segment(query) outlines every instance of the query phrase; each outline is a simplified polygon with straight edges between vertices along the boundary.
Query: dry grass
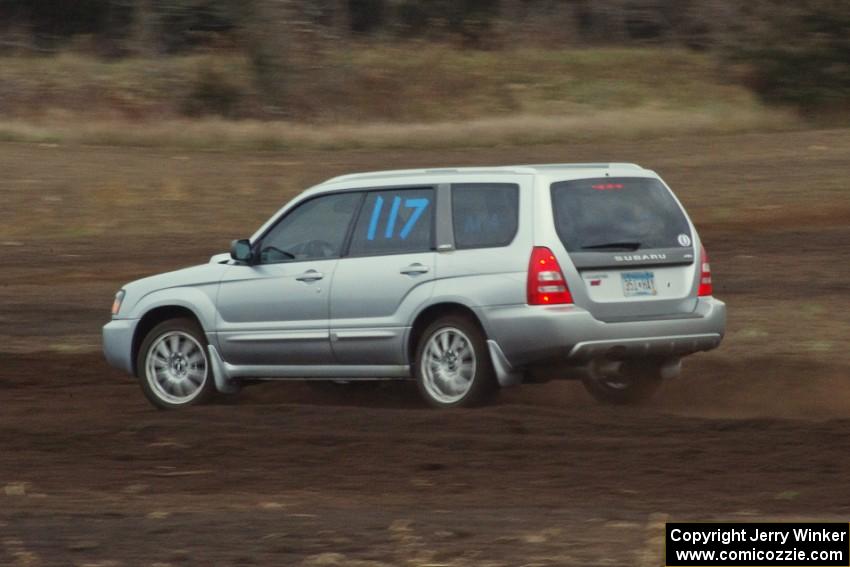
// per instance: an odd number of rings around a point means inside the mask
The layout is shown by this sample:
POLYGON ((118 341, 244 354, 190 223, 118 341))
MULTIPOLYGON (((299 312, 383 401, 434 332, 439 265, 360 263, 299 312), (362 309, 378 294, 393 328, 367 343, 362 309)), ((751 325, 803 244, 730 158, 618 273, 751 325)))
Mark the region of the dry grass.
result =
POLYGON ((69 52, 51 57, 0 57, 0 112, 6 116, 39 117, 59 109, 89 118, 159 119, 181 115, 203 81, 212 72, 236 97, 234 112, 241 118, 280 118, 279 112, 291 120, 317 122, 387 121, 426 122, 524 114, 541 115, 584 114, 591 110, 655 106, 672 109, 700 109, 717 104, 747 109, 759 105, 747 89, 731 83, 724 69, 711 56, 675 49, 519 49, 495 51, 467 51, 427 43, 419 44, 363 46, 312 53, 309 60, 294 63, 288 72, 286 93, 274 93, 283 106, 273 113, 257 90, 249 61, 237 53, 228 52, 146 59, 101 60, 69 52))
POLYGON ((325 52, 292 68, 283 107, 275 111, 261 102, 248 61, 234 53, 106 61, 71 53, 50 57, 0 58, 0 139, 10 141, 235 149, 340 148, 428 148, 546 143, 615 137, 630 139, 692 133, 721 133, 797 127, 800 121, 790 112, 765 108, 745 88, 730 83, 724 71, 710 56, 676 49, 523 49, 483 52, 464 51, 431 44, 363 46, 325 52), (197 94, 200 77, 225 85, 232 120, 211 116, 192 120, 180 114, 190 108, 197 112, 216 110, 216 101, 197 94))
POLYGON ((247 120, 238 121, 210 118, 193 120, 185 119, 139 123, 122 120, 90 120, 36 121, 8 120, 0 122, 0 140, 6 141, 203 149, 280 150, 299 148, 310 149, 353 149, 485 147, 516 144, 531 145, 586 140, 622 139, 633 140, 671 135, 733 133, 747 131, 792 129, 800 126, 800 121, 792 114, 778 110, 718 108, 689 111, 644 107, 634 109, 602 110, 580 115, 525 115, 427 123, 394 124, 390 123, 352 123, 337 125, 313 125, 291 122, 247 120))
POLYGON ((216 71, 236 85, 250 86, 251 74, 246 60, 242 57, 230 55, 214 56, 198 55, 149 59, 102 60, 74 53, 61 53, 54 56, 42 57, 0 57, 0 109, 3 115, 46 119, 63 117, 67 115, 90 118, 113 118, 138 119, 158 116, 163 117, 178 114, 200 73, 204 69, 216 71))

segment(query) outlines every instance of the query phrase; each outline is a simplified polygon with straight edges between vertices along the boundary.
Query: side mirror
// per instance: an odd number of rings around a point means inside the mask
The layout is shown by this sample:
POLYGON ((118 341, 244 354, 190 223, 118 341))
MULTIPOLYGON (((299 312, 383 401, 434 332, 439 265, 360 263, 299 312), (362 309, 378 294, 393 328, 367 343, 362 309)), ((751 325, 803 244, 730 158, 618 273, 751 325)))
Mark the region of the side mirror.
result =
POLYGON ((253 256, 252 246, 249 239, 240 239, 238 240, 233 240, 231 244, 230 254, 231 258, 240 262, 251 263, 253 256))

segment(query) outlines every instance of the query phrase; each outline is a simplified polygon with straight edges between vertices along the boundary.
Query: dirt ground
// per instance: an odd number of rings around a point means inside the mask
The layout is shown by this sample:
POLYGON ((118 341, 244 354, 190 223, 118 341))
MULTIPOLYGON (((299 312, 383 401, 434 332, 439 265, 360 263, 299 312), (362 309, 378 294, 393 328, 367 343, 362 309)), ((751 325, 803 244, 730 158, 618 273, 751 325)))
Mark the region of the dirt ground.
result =
POLYGON ((0 565, 493 565, 660 565, 665 520, 850 519, 850 368, 846 347, 850 339, 850 198, 845 181, 850 165, 850 130, 835 130, 548 146, 495 148, 460 151, 197 153, 125 148, 0 145, 0 552, 0 565), (169 414, 151 409, 134 382, 106 366, 98 351, 99 327, 107 321, 112 294, 127 280, 205 260, 234 238, 247 235, 298 189, 337 173, 377 168, 611 159, 636 161, 659 171, 678 192, 707 241, 715 279, 715 294, 729 303, 729 332, 721 349, 689 358, 683 378, 669 383, 648 407, 611 409, 594 404, 577 384, 561 382, 507 389, 495 405, 478 410, 441 412, 425 409, 407 384, 386 385, 376 392, 324 397, 300 384, 268 384, 247 389, 236 400, 169 414))

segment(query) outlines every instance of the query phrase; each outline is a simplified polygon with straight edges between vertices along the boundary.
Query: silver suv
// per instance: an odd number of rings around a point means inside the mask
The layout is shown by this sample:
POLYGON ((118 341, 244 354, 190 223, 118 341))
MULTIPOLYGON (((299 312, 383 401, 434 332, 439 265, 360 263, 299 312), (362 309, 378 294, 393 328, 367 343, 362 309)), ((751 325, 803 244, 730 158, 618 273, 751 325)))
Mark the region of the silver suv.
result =
POLYGON ((476 405, 487 400, 502 386, 561 378, 580 378, 596 399, 617 404, 645 401, 664 378, 679 375, 682 356, 718 347, 725 330, 725 304, 713 297, 708 259, 697 232, 674 195, 657 174, 633 164, 611 163, 390 171, 340 176, 311 188, 284 206, 249 239, 233 241, 230 253, 213 256, 209 263, 132 282, 116 294, 111 321, 103 329, 104 354, 111 364, 137 376, 148 399, 159 408, 174 408, 202 402, 217 392, 230 393, 255 380, 300 379, 351 384, 369 380, 414 379, 427 402, 439 407, 476 405))

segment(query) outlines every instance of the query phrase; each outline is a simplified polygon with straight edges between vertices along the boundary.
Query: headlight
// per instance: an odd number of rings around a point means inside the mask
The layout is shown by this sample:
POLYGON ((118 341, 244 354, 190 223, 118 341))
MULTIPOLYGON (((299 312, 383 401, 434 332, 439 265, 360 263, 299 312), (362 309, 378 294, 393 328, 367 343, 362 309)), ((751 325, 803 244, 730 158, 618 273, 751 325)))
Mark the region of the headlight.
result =
POLYGON ((111 312, 113 316, 118 314, 123 300, 126 292, 122 289, 117 292, 114 299, 112 306, 111 312))

